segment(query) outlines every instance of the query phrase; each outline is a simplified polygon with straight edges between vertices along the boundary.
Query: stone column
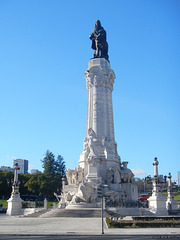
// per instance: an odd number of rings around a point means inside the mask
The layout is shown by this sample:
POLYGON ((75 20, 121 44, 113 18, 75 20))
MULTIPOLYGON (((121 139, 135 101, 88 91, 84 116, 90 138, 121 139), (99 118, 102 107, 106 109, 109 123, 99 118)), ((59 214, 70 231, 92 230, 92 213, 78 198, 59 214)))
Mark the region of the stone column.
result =
POLYGON ((159 161, 158 163, 157 157, 155 157, 153 162, 154 170, 154 180, 157 184, 158 182, 158 167, 159 161))
POLYGON ((171 173, 169 173, 168 178, 168 195, 166 203, 167 210, 170 212, 174 210, 177 210, 178 208, 177 203, 174 199, 174 197, 172 189, 172 182, 171 177, 172 179, 171 173))
POLYGON ((117 146, 115 142, 114 133, 113 109, 112 104, 112 97, 113 85, 115 77, 114 71, 111 69, 110 64, 105 58, 94 58, 89 61, 87 72, 85 72, 86 84, 88 91, 87 117, 86 136, 84 143, 84 148, 79 161, 80 167, 84 168, 85 177, 92 176, 99 178, 101 177, 104 178, 109 167, 113 165, 120 165, 120 158, 117 153, 117 146), (100 176, 102 175, 100 168, 104 169, 104 176, 100 176), (101 164, 104 164, 102 168, 101 164))
POLYGON ((20 198, 19 187, 18 175, 18 171, 20 168, 18 167, 18 163, 15 163, 14 168, 14 181, 12 187, 12 191, 10 199, 7 201, 8 203, 7 215, 21 215, 22 213, 22 199, 20 198))

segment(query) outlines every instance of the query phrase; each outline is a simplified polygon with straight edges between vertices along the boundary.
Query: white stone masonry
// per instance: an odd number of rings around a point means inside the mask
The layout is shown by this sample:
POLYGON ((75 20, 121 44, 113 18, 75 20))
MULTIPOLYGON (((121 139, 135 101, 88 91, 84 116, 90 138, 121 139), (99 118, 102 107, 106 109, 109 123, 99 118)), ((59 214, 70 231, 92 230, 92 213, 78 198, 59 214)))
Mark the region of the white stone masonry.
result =
POLYGON ((115 76, 114 72, 111 68, 109 61, 104 58, 93 58, 95 59, 90 59, 86 73, 85 71, 86 84, 88 92, 87 111, 87 115, 86 136, 84 140, 84 144, 83 151, 80 156, 79 165, 74 170, 68 169, 66 173, 68 184, 64 190, 65 195, 64 196, 67 208, 78 206, 82 206, 97 207, 99 202, 97 194, 97 190, 99 187, 103 187, 104 194, 108 199, 108 205, 115 205, 129 203, 137 201, 137 186, 133 182, 133 174, 131 170, 127 168, 128 162, 122 162, 117 152, 117 145, 115 141, 114 132, 113 110, 112 101, 112 93, 115 76))
POLYGON ((79 161, 80 166, 84 169, 85 174, 89 179, 97 179, 101 176, 102 178, 107 180, 106 171, 111 167, 116 166, 120 164, 120 158, 117 152, 117 146, 115 142, 114 133, 113 109, 112 104, 112 95, 113 85, 115 77, 114 71, 111 69, 110 64, 105 58, 101 58, 90 59, 87 71, 85 74, 86 80, 86 84, 88 91, 87 118, 86 137, 84 141, 84 148, 79 161), (99 167, 103 165, 103 170, 99 167))

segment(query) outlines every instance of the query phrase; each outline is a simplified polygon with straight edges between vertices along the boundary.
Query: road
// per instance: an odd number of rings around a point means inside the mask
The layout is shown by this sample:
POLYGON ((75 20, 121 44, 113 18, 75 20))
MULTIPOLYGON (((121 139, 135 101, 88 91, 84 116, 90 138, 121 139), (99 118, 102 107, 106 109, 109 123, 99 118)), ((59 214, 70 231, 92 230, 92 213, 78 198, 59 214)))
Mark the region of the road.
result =
POLYGON ((180 239, 180 235, 152 235, 154 236, 146 235, 102 235, 94 235, 96 236, 90 235, 91 236, 85 235, 61 235, 10 235, 6 234, 4 235, 0 235, 0 240, 44 240, 145 240, 166 239, 175 240, 180 239))

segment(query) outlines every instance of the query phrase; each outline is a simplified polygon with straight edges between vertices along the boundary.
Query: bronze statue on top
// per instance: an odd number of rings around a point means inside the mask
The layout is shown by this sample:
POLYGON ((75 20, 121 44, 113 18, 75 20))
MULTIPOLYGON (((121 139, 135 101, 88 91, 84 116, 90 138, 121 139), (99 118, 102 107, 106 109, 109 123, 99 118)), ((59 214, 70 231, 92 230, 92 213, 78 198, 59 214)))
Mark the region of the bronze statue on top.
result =
POLYGON ((108 44, 106 40, 106 32, 102 26, 99 20, 97 20, 95 24, 95 28, 94 29, 89 37, 92 41, 92 46, 91 46, 94 51, 93 57, 96 58, 104 58, 108 60, 109 62, 108 49, 108 44))

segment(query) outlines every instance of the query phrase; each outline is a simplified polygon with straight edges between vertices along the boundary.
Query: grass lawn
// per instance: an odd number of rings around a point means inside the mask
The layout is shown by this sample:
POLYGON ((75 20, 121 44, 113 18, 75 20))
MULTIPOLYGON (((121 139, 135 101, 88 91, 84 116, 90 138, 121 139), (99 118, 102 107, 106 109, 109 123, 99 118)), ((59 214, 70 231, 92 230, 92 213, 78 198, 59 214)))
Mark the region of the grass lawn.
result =
POLYGON ((3 207, 7 207, 7 200, 0 200, 0 204, 3 204, 3 207))
MULTIPOLYGON (((8 203, 7 204, 7 200, 4 200, 0 199, 0 204, 3 204, 3 207, 7 207, 8 203)), ((53 205, 54 202, 48 201, 50 202, 47 203, 48 207, 54 206, 53 205)), ((28 203, 28 201, 23 201, 24 203, 28 203)), ((43 207, 44 204, 43 201, 41 201, 43 207)), ((55 204, 56 203, 58 202, 55 202, 55 204)), ((39 201, 39 203, 40 203, 40 202, 39 201)))
MULTIPOLYGON (((180 193, 179 192, 175 192, 173 193, 174 195, 174 200, 176 201, 180 201, 180 193)), ((167 193, 167 192, 162 192, 162 194, 166 199, 168 194, 167 193)))
POLYGON ((176 195, 178 196, 174 196, 174 200, 176 201, 180 201, 180 195, 176 195))

